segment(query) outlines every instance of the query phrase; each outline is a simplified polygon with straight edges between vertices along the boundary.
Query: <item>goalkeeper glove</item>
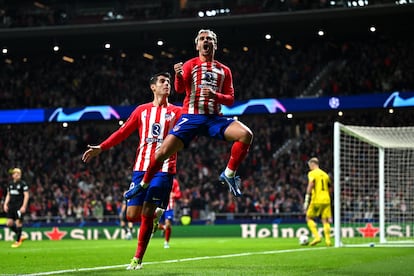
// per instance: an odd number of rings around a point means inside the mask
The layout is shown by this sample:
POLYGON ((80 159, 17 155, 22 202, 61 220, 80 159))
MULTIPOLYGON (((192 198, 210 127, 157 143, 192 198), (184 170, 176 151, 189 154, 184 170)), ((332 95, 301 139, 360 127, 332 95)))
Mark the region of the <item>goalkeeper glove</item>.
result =
POLYGON ((304 210, 306 211, 309 205, 310 195, 308 194, 306 194, 303 206, 304 210))

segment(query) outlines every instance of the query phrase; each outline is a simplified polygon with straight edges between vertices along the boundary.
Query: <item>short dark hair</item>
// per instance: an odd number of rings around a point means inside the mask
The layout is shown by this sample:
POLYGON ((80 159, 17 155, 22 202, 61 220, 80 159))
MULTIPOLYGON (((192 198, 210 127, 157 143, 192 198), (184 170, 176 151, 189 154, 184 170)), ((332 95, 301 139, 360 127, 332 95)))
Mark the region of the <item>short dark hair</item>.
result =
POLYGON ((159 72, 161 73, 157 73, 153 75, 152 76, 150 79, 149 84, 152 85, 150 84, 154 84, 156 83, 159 76, 163 76, 169 79, 171 79, 171 74, 168 72, 159 72))

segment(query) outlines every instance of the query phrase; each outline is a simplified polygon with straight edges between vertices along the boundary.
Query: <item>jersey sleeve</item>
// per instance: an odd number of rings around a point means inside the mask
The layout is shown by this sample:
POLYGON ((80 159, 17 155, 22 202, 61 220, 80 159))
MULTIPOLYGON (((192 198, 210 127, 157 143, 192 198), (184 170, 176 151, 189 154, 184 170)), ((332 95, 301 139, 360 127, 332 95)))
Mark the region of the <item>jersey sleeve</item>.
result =
POLYGON ((191 75, 191 63, 192 62, 188 61, 184 63, 182 68, 183 70, 182 75, 178 74, 175 75, 174 84, 174 88, 177 93, 184 93, 186 89, 186 78, 187 80, 190 73, 191 75))
POLYGON ((181 117, 183 108, 180 106, 176 106, 176 111, 175 109, 176 114, 176 118, 175 122, 177 122, 180 117, 181 117))
POLYGON ((138 106, 133 112, 127 120, 118 130, 113 133, 105 140, 100 144, 101 149, 103 150, 107 150, 117 145, 127 138, 132 134, 132 132, 138 128, 140 123, 139 116, 140 109, 138 106))
POLYGON ((22 181, 22 188, 23 192, 29 191, 29 185, 25 182, 27 181, 22 181))
POLYGON ((315 179, 313 174, 311 170, 308 174, 308 180, 309 184, 310 182, 314 182, 315 179))

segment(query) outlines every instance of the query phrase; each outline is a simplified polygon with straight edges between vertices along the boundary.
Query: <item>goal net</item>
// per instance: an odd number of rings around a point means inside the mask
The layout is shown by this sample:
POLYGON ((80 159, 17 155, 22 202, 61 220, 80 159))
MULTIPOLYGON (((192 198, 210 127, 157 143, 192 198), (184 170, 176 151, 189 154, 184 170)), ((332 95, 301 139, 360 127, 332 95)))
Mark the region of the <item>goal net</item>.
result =
POLYGON ((414 242, 414 127, 373 127, 344 125, 336 121, 334 128, 334 224, 335 246, 368 245, 408 244, 412 246, 414 242))

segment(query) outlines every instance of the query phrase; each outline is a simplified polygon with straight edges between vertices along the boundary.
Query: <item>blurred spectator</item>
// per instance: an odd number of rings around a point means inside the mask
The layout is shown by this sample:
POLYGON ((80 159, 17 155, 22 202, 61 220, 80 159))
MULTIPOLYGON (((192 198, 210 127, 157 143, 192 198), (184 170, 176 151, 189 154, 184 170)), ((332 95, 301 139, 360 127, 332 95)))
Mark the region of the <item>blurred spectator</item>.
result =
MULTIPOLYGON (((234 199, 215 177, 228 158, 229 144, 217 141, 213 142, 201 137, 179 156, 177 178, 183 185, 183 198, 178 204, 182 214, 214 222, 214 215, 226 214, 231 219, 239 213, 252 212, 262 215, 293 214, 300 211, 306 182, 306 161, 313 155, 326 162, 320 166, 332 171, 332 123, 336 118, 323 114, 311 118, 299 118, 288 121, 278 115, 249 115, 242 118, 256 134, 249 156, 238 171, 243 181, 244 200, 234 199), (294 141, 291 148, 277 156, 273 155, 289 138, 294 141)), ((0 200, 4 200, 4 188, 8 178, 7 168, 17 165, 23 168, 33 196, 30 200, 30 216, 32 220, 44 218, 48 221, 74 220, 78 222, 93 219, 117 218, 117 204, 130 182, 129 176, 135 152, 129 150, 137 143, 132 136, 120 148, 111 150, 105 159, 97 158, 86 167, 79 159, 87 144, 97 143, 97 137, 107 136, 118 122, 82 122, 63 129, 60 124, 17 125, 0 125, 0 168, 0 200)), ((414 91, 414 63, 413 40, 408 37, 404 39, 372 39, 336 42, 328 41, 310 41, 305 45, 298 44, 290 51, 277 44, 256 43, 246 52, 229 47, 229 52, 220 53, 223 63, 233 66, 236 100, 266 97, 298 97, 308 88, 320 71, 332 62, 336 65, 308 91, 321 91, 321 95, 344 95, 400 91, 414 91)), ((154 68, 172 71, 172 60, 156 54, 154 60, 145 59, 138 53, 128 53, 125 58, 112 51, 105 54, 75 54, 75 63, 67 63, 48 53, 40 53, 36 56, 28 56, 26 60, 16 58, 0 67, 0 109, 74 107, 105 104, 120 105, 150 101, 151 94, 140 93, 147 85, 148 76, 154 68)), ((410 110, 402 110, 393 115, 367 112, 351 112, 340 120, 345 123, 384 126, 408 125, 412 122, 410 110)), ((344 215, 354 220, 372 217, 372 206, 364 206, 364 199, 349 193, 342 203, 349 212, 344 215), (360 212, 350 213, 354 207, 359 207, 360 212)), ((403 191, 390 191, 388 195, 394 199, 387 208, 396 212, 412 213, 413 202, 402 197, 403 191)), ((184 60, 186 55, 176 49, 174 54, 184 60)), ((194 49, 184 49, 189 54, 194 49)))
MULTIPOLYGON (((219 54, 224 64, 232 65, 236 100, 245 100, 253 98, 285 98, 307 96, 350 95, 368 93, 376 93, 414 90, 413 70, 414 58, 414 42, 411 38, 401 39, 394 38, 386 39, 381 38, 347 41, 309 41, 297 44, 291 51, 277 44, 257 43, 251 46, 247 52, 229 47, 227 51, 219 54), (318 75, 323 71, 323 76, 318 75)), ((153 60, 144 58, 136 51, 126 51, 126 56, 113 52, 102 54, 73 54, 74 62, 70 63, 64 61, 58 56, 47 53, 40 53, 35 56, 16 58, 0 67, 0 109, 75 107, 94 105, 127 105, 132 102, 142 103, 150 100, 151 95, 147 93, 140 93, 147 85, 147 80, 153 69, 172 71, 172 60, 160 54, 154 56, 153 60)), ((183 60, 195 51, 191 48, 178 50, 171 48, 171 53, 183 60)), ((69 139, 75 143, 74 136, 61 137, 61 139, 69 139)), ((173 95, 172 102, 181 96, 173 95)), ((262 136, 267 140, 271 137, 262 136)))
MULTIPOLYGON (((191 146, 178 158, 178 172, 177 177, 182 184, 183 198, 177 203, 180 215, 187 214, 194 220, 201 219, 212 223, 221 214, 226 214, 228 219, 235 218, 241 214, 254 213, 257 218, 282 215, 294 217, 301 214, 302 200, 306 186, 306 160, 311 156, 317 155, 324 163, 320 165, 332 173, 332 123, 335 118, 317 117, 312 119, 306 118, 290 121, 271 115, 254 115, 243 118, 257 134, 251 153, 239 173, 243 180, 243 191, 246 196, 242 199, 233 198, 227 188, 214 179, 216 172, 223 164, 228 145, 220 142, 213 142, 200 138, 197 142, 197 147, 191 146), (296 139, 297 143, 288 151, 275 158, 273 154, 286 142, 280 137, 296 139), (310 120, 314 123, 312 132, 307 131, 306 126, 310 120), (270 137, 275 137, 270 143, 264 142, 270 137), (292 131, 299 128, 303 130, 299 133, 292 131), (268 131, 261 130, 265 124, 268 131)), ((120 192, 126 190, 129 183, 128 176, 134 155, 125 150, 110 150, 106 159, 97 158, 87 166, 80 161, 80 154, 92 137, 101 137, 110 132, 115 122, 86 122, 72 125, 68 128, 62 128, 60 124, 34 125, 0 125, 0 153, 3 157, 0 161, 0 167, 5 168, 18 164, 32 175, 31 190, 34 196, 30 200, 30 220, 44 219, 51 222, 95 220, 102 221, 118 219, 116 210, 120 192), (74 151, 66 151, 71 141, 59 138, 70 132, 77 133, 74 151), (88 183, 87 187, 78 184, 83 181, 88 183), (61 152, 65 152, 63 159, 61 152)), ((410 110, 403 110, 396 115, 372 113, 368 111, 343 118, 343 123, 354 124, 371 124, 381 126, 407 125, 411 120, 410 110)), ((360 212, 343 214, 354 220, 372 218, 372 201, 378 194, 374 190, 372 199, 358 198, 351 194, 347 195, 343 203, 347 211, 359 206, 360 212)), ((397 191, 386 195, 393 198, 387 207, 395 212, 407 213, 412 211, 413 202, 403 197, 397 191)), ((0 175, 0 188, 6 185, 8 177, 7 170, 1 170, 0 175)), ((122 148, 126 149, 131 148, 135 141, 126 140, 122 148)))

